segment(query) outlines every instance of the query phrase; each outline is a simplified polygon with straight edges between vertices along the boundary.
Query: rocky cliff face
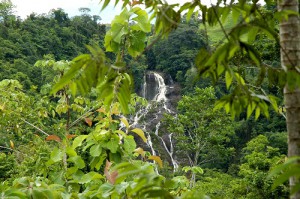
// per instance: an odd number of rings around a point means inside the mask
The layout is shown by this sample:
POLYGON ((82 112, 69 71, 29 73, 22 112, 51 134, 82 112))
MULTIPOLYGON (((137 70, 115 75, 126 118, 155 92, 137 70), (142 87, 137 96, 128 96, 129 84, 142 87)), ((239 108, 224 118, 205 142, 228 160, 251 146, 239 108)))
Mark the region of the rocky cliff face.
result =
POLYGON ((133 118, 133 125, 136 127, 142 128, 145 132, 148 138, 147 146, 141 146, 146 150, 150 151, 154 155, 159 155, 163 159, 168 161, 175 171, 178 166, 176 161, 174 148, 174 144, 172 140, 172 134, 168 133, 166 129, 161 128, 161 122, 164 114, 166 113, 175 115, 176 104, 180 98, 180 88, 178 84, 174 83, 171 77, 167 77, 163 74, 156 72, 152 71, 148 71, 145 75, 144 79, 144 83, 141 92, 138 94, 148 100, 148 106, 138 111, 133 118))

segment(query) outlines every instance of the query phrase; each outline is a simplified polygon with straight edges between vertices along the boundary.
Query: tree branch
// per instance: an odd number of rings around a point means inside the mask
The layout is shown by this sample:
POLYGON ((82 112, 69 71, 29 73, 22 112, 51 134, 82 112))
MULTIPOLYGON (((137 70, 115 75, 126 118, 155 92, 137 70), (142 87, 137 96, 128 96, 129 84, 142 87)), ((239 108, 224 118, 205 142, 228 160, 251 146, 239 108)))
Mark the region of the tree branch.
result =
POLYGON ((22 121, 36 129, 45 135, 49 136, 49 134, 44 131, 36 126, 25 120, 21 118, 22 121))

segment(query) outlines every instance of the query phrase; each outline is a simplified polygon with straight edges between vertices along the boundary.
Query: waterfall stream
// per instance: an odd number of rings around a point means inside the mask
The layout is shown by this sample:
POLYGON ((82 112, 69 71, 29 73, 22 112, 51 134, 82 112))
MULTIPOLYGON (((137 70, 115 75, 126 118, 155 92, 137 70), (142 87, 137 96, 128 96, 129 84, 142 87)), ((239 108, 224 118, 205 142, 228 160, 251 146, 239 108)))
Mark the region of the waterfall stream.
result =
POLYGON ((152 131, 161 143, 162 146, 169 157, 174 171, 177 171, 178 165, 174 157, 174 148, 172 140, 172 134, 169 134, 162 136, 160 132, 161 123, 161 119, 164 113, 174 113, 169 106, 169 101, 166 95, 168 87, 165 83, 164 78, 160 74, 156 72, 150 71, 145 74, 143 88, 141 94, 144 98, 148 100, 148 105, 144 108, 139 110, 135 115, 133 119, 133 126, 140 126, 145 132, 147 136, 147 144, 151 151, 152 155, 157 155, 154 144, 153 144, 151 135, 154 136, 148 131, 152 131), (152 126, 152 129, 149 129, 149 126, 152 126), (152 112, 151 114, 148 112, 152 112))

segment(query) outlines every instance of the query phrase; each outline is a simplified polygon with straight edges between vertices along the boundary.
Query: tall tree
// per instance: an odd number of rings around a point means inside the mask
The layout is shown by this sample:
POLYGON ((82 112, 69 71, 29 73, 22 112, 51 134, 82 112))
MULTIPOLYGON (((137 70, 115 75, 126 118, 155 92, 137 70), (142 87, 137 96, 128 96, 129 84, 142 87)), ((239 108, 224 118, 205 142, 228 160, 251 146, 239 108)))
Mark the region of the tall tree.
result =
MULTIPOLYGON (((287 73, 289 78, 287 83, 284 89, 284 96, 286 112, 286 119, 288 135, 288 157, 296 156, 300 155, 300 84, 289 83, 294 80, 292 78, 295 74, 297 79, 299 78, 300 60, 300 30, 299 15, 294 14, 289 16, 287 20, 281 21, 280 26, 280 33, 281 55, 281 61, 282 67, 287 73)), ((278 1, 279 11, 282 11, 299 13, 299 2, 296 0, 281 0, 283 1, 278 1)), ((289 179, 291 188, 292 188, 300 181, 293 177, 289 179)), ((300 191, 291 196, 292 199, 296 199, 300 198, 300 191)))

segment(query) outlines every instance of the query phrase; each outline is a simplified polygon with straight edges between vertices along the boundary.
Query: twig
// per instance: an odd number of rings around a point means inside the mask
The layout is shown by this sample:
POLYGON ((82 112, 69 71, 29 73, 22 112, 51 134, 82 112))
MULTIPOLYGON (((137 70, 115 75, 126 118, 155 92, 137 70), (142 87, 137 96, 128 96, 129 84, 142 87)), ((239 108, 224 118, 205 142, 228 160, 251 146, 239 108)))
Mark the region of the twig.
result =
POLYGON ((216 11, 215 6, 211 4, 213 10, 219 24, 227 40, 230 41, 229 37, 226 31, 225 30, 223 25, 222 22, 221 22, 219 17, 216 11))
POLYGON ((74 125, 78 123, 78 121, 79 121, 85 117, 90 115, 94 113, 95 112, 90 112, 96 108, 94 107, 93 107, 90 109, 78 118, 76 120, 70 124, 69 129, 73 127, 74 125), (88 114, 89 113, 91 114, 88 114))
POLYGON ((48 136, 50 135, 44 131, 36 126, 27 121, 23 119, 21 119, 22 121, 29 125, 33 127, 42 133, 48 136))
POLYGON ((13 151, 15 151, 13 149, 6 147, 0 146, 0 148, 7 149, 13 151))

